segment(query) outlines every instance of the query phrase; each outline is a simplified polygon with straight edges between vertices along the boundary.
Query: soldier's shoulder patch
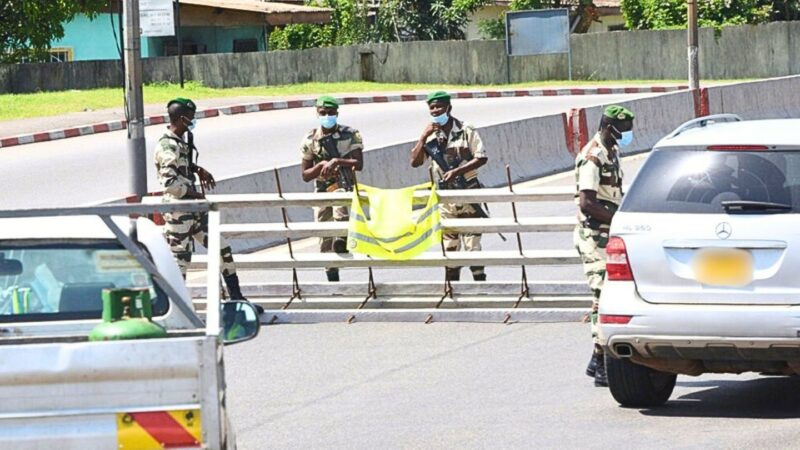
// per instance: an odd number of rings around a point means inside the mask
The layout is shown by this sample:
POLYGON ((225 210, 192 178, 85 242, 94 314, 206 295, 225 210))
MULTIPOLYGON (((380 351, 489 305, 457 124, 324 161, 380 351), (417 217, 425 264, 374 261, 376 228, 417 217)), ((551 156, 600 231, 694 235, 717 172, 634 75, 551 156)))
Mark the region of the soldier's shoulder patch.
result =
POLYGON ((605 159, 605 151, 602 147, 598 145, 599 146, 594 146, 588 149, 587 154, 586 152, 588 158, 590 156, 599 159, 605 159))
POLYGON ((165 134, 159 139, 158 143, 160 148, 164 150, 168 150, 177 151, 179 142, 169 135, 165 134))
POLYGON ((344 135, 349 135, 358 134, 359 132, 358 130, 352 127, 344 125, 340 125, 339 128, 339 132, 344 135))

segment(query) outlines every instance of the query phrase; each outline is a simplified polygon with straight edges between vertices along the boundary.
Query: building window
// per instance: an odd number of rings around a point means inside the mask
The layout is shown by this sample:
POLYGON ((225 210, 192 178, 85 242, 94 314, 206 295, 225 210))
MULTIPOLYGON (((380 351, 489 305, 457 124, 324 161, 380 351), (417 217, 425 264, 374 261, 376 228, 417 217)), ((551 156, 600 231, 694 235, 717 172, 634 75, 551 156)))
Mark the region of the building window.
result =
MULTIPOLYGON (((202 44, 199 44, 191 40, 183 40, 182 51, 184 55, 193 55, 206 53, 206 46, 202 44)), ((177 39, 173 38, 163 42, 163 56, 177 56, 179 53, 177 39)))
POLYGON ((71 47, 59 47, 55 48, 51 48, 49 51, 50 55, 50 62, 69 62, 73 61, 74 57, 73 50, 71 47))
POLYGON ((258 51, 258 44, 257 39, 234 39, 233 42, 233 53, 254 52, 258 51))

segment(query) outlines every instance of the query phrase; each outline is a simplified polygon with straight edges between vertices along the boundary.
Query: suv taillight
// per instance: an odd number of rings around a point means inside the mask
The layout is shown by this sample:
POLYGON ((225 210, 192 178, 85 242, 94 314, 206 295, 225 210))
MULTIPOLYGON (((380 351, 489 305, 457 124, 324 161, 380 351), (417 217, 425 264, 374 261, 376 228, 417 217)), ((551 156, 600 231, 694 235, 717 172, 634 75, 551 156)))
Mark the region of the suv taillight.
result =
POLYGON ((629 262, 625 244, 622 238, 618 237, 611 237, 608 242, 606 249, 607 256, 606 265, 607 279, 615 281, 633 281, 633 276, 629 262))

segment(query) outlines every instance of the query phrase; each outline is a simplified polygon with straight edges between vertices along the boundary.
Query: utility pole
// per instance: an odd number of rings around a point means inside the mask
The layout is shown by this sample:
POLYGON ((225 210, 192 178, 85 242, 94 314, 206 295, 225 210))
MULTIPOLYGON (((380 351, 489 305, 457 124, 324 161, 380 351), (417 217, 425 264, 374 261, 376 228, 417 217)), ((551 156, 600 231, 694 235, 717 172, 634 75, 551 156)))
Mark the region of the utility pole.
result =
POLYGON ((175 5, 175 11, 176 35, 178 47, 179 76, 181 89, 185 88, 184 87, 184 68, 182 40, 181 33, 180 10, 180 0, 176 0, 175 5))
POLYGON ((697 4, 697 0, 687 0, 688 16, 688 56, 689 78, 689 85, 690 89, 695 90, 699 89, 699 64, 698 55, 699 51, 698 42, 698 27, 697 4))
POLYGON ((130 174, 130 194, 136 195, 140 200, 147 192, 146 155, 146 149, 144 127, 141 51, 140 34, 139 0, 124 0, 124 19, 125 25, 124 48, 125 78, 125 101, 128 138, 127 142, 128 158, 130 174))

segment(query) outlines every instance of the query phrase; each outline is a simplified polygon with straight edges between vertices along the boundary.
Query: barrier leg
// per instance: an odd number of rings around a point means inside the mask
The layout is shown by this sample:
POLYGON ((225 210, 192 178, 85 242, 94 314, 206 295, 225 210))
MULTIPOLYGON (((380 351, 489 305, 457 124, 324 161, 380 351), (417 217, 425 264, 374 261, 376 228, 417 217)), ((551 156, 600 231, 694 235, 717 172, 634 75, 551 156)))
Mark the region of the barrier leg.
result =
MULTIPOLYGON (((368 293, 366 297, 360 304, 357 309, 360 310, 366 305, 369 300, 377 298, 377 292, 374 280, 372 268, 370 266, 369 271, 368 293)), ((348 325, 354 322, 356 317, 354 313, 347 319, 348 325)))
MULTIPOLYGON (((292 295, 286 304, 283 305, 282 310, 287 310, 295 299, 302 299, 296 267, 292 269, 293 280, 292 295)), ((280 198, 283 198, 282 189, 279 174, 277 168, 275 168, 274 173, 278 194, 280 198)), ((288 229, 288 215, 285 207, 281 208, 284 227, 288 229)), ((287 244, 289 252, 291 258, 294 259, 293 253, 292 240, 287 237, 287 244)), ((268 324, 273 324, 278 319, 277 315, 273 315, 268 324)))
MULTIPOLYGON (((522 264, 521 269, 522 276, 520 296, 511 309, 516 309, 524 298, 530 298, 530 292, 527 278, 526 267, 522 264)), ((507 184, 510 192, 513 192, 513 185, 510 170, 510 166, 506 165, 507 184)), ((518 231, 516 234, 519 254, 523 257, 523 249, 521 239, 521 235, 518 231)), ((511 202, 513 216, 515 223, 519 224, 516 207, 514 202, 511 202)), ((503 323, 508 324, 511 318, 511 314, 507 313, 503 323)))

